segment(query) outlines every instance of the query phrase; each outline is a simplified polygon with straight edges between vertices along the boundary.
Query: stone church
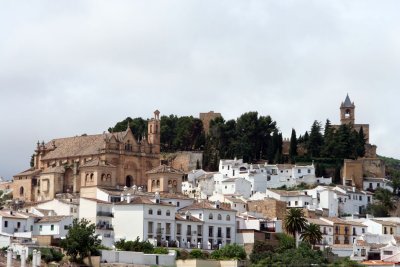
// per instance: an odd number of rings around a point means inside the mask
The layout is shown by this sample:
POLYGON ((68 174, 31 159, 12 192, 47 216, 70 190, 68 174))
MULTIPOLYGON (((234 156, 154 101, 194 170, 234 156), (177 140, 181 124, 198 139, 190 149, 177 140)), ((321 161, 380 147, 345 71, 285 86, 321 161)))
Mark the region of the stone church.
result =
POLYGON ((38 143, 34 155, 34 166, 29 169, 18 174, 13 177, 13 191, 14 198, 28 202, 51 200, 59 193, 79 193, 81 188, 101 186, 123 187, 140 186, 147 189, 148 171, 160 165, 160 121, 159 116, 160 112, 156 110, 152 119, 148 121, 148 135, 140 140, 133 134, 128 125, 126 131, 93 135, 86 135, 64 138, 54 139, 47 143, 38 143))

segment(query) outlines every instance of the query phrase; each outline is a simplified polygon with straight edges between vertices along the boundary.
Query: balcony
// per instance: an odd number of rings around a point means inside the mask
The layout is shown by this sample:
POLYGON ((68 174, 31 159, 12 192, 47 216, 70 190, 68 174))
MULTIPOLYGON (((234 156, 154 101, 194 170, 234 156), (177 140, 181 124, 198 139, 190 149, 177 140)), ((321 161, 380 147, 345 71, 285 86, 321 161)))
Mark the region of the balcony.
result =
POLYGON ((112 225, 110 224, 97 224, 96 227, 96 229, 107 230, 114 230, 112 225))
POLYGON ((98 211, 97 214, 97 216, 108 217, 114 217, 113 213, 112 212, 98 211))

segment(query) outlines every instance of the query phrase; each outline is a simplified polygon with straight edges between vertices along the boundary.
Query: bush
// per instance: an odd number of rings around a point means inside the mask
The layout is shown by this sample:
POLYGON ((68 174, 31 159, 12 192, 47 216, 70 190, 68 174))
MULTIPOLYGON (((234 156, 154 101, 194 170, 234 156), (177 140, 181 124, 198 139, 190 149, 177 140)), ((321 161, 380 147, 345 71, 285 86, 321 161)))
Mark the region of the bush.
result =
POLYGON ((64 254, 59 251, 52 248, 42 248, 41 250, 40 248, 41 254, 41 259, 45 261, 47 263, 54 261, 58 262, 62 260, 64 256, 64 254))
POLYGON ((169 252, 167 248, 163 247, 156 247, 158 248, 154 248, 152 253, 155 254, 168 254, 169 252))
POLYGON ((194 250, 190 251, 189 256, 190 259, 203 259, 203 253, 201 249, 192 249, 194 250))
POLYGON ((177 259, 185 260, 189 258, 189 252, 185 250, 181 250, 179 251, 178 249, 179 253, 177 253, 177 259))
POLYGON ((137 237, 135 241, 126 241, 123 239, 114 243, 115 247, 120 250, 129 251, 144 252, 142 253, 150 254, 153 252, 154 248, 154 246, 148 241, 140 241, 139 237, 137 237))
POLYGON ((242 260, 246 259, 247 256, 245 251, 243 247, 236 244, 230 244, 225 246, 218 250, 212 252, 211 254, 211 258, 214 259, 218 260, 233 259, 242 260))

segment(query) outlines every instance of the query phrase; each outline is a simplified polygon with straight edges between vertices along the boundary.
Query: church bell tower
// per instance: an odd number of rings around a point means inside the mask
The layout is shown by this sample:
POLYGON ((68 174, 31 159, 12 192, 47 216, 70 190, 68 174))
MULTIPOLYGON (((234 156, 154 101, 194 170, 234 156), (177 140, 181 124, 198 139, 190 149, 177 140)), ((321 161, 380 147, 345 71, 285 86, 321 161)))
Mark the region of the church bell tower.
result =
POLYGON ((340 116, 341 124, 350 124, 354 125, 355 121, 355 106, 353 101, 352 103, 349 97, 347 93, 347 95, 345 101, 341 103, 340 110, 340 116))

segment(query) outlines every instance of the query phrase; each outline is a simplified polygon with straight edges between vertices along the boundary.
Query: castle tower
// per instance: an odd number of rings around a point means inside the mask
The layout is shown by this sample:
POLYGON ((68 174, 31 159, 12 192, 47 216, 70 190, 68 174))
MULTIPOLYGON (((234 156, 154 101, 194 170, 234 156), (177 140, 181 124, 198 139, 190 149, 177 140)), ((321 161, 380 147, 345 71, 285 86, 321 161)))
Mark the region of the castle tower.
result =
POLYGON ((160 112, 157 110, 155 111, 154 112, 154 118, 151 119, 148 123, 148 143, 152 145, 152 153, 160 154, 160 123, 159 116, 160 112))
POLYGON ((353 101, 352 103, 349 97, 347 93, 347 95, 345 101, 341 103, 340 110, 340 116, 341 124, 353 124, 354 126, 355 120, 355 106, 353 101))

